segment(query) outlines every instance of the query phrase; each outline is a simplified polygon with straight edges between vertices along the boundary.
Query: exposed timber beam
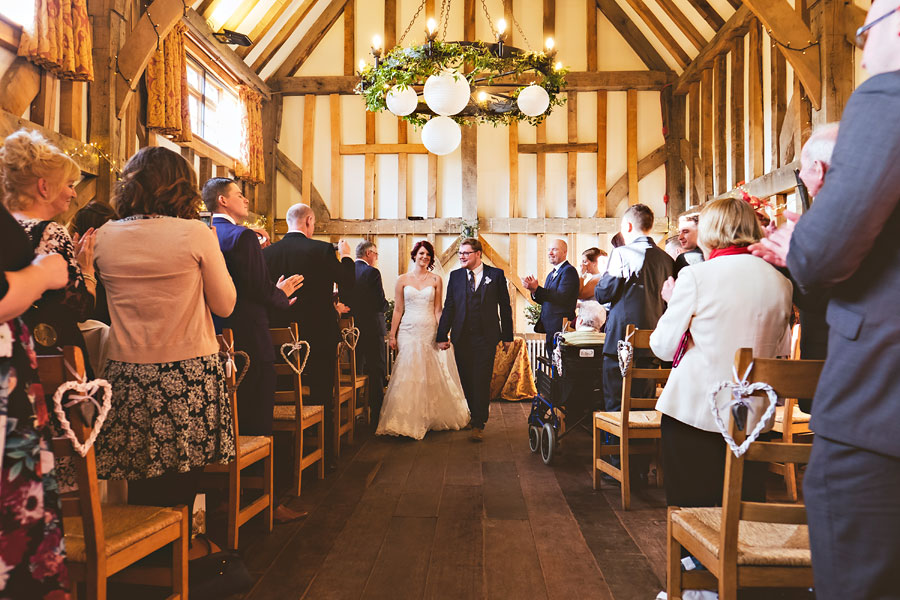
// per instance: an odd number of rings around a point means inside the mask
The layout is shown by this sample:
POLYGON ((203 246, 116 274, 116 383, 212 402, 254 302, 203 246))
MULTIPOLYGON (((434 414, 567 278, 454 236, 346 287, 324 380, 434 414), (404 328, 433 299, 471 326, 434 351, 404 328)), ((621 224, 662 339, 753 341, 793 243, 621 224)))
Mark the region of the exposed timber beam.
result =
POLYGON ((596 0, 597 7, 638 55, 641 60, 651 69, 662 71, 669 70, 669 66, 661 56, 615 0, 596 0))
POLYGON ((644 22, 653 34, 682 68, 685 68, 690 61, 690 57, 673 37, 669 31, 642 0, 625 0, 644 22))
POLYGON ((688 0, 688 2, 704 19, 714 31, 717 31, 724 25, 725 21, 707 0, 688 0))
POLYGON ((247 35, 250 37, 252 43, 250 46, 240 47, 235 52, 243 59, 254 49, 259 42, 268 32, 277 20, 281 17, 291 4, 288 0, 276 0, 273 4, 247 35))
MULTIPOLYGON (((638 161, 637 174, 637 180, 642 179, 666 163, 667 154, 666 145, 661 145, 652 152, 638 161)), ((610 187, 607 193, 607 200, 608 212, 614 212, 616 206, 620 202, 628 195, 629 186, 628 175, 627 171, 610 187)))
MULTIPOLYGON (((272 58, 277 54, 287 40, 296 30, 311 9, 316 4, 317 0, 305 0, 301 6, 292 12, 290 17, 252 63, 251 68, 257 72, 261 72, 272 58)), ((266 34, 261 34, 261 38, 266 34)))
POLYGON ((816 110, 821 109, 822 83, 820 69, 820 45, 811 45, 816 41, 800 14, 796 12, 786 0, 746 0, 743 5, 748 7, 756 15, 772 37, 790 48, 779 47, 806 90, 809 99, 816 110), (797 49, 806 48, 802 52, 797 49))
MULTIPOLYGON (((640 91, 658 91, 673 81, 674 75, 669 69, 665 71, 612 71, 590 72, 571 72, 566 75, 567 82, 566 91, 595 91, 599 90, 618 91, 633 89, 640 91)), ((300 77, 290 77, 270 78, 268 82, 272 91, 287 96, 314 94, 318 95, 341 94, 352 94, 359 81, 359 76, 304 76, 300 77)))
POLYGON ((695 47, 699 52, 706 44, 706 40, 696 27, 692 24, 689 18, 675 5, 674 0, 657 0, 657 3, 661 8, 695 47))
POLYGON ((13 114, 20 115, 24 113, 39 94, 41 87, 41 69, 23 57, 17 57, 8 68, 0 79, 0 108, 13 114))
POLYGON ((184 12, 183 0, 155 0, 147 8, 135 27, 128 35, 124 43, 118 52, 117 65, 119 74, 116 80, 116 116, 121 119, 139 85, 139 80, 151 58, 157 50, 160 39, 164 39, 181 18, 184 12))
POLYGON ((484 254, 488 261, 508 274, 507 282, 512 284, 515 288, 526 300, 532 304, 537 304, 531 297, 530 291, 522 285, 521 279, 514 271, 511 266, 483 236, 479 235, 479 239, 484 249, 484 254))
MULTIPOLYGON (((302 192, 304 175, 302 169, 298 166, 282 151, 276 148, 275 150, 276 166, 278 172, 282 173, 285 177, 298 192, 302 192)), ((319 224, 325 224, 331 221, 331 215, 320 194, 315 187, 310 181, 310 197, 300 199, 311 207, 316 217, 317 228, 319 224)))
POLYGON ((690 84, 699 80, 701 72, 706 68, 711 67, 717 55, 728 51, 731 47, 733 37, 742 36, 746 34, 753 19, 753 15, 749 8, 741 6, 686 68, 675 84, 675 94, 688 94, 690 84))
MULTIPOLYGON (((763 199, 779 194, 791 193, 797 186, 794 170, 800 168, 800 161, 796 160, 750 181, 740 187, 751 195, 763 199)), ((737 197, 742 197, 741 191, 732 190, 718 196, 714 199, 737 197)))
POLYGON ((229 46, 218 41, 204 19, 195 11, 190 9, 185 14, 184 21, 190 33, 202 43, 205 50, 222 65, 229 70, 240 80, 253 87, 267 99, 271 99, 271 90, 266 84, 229 46))
POLYGON ((340 16, 345 6, 349 0, 331 0, 297 45, 285 59, 271 77, 286 77, 296 72, 303 63, 315 49, 340 16))
POLYGON ((71 154, 72 158, 84 174, 97 175, 100 170, 100 160, 97 154, 91 150, 84 150, 84 144, 80 141, 71 138, 12 114, 4 110, 0 110, 0 137, 4 138, 14 132, 23 128, 37 131, 60 149, 71 154))

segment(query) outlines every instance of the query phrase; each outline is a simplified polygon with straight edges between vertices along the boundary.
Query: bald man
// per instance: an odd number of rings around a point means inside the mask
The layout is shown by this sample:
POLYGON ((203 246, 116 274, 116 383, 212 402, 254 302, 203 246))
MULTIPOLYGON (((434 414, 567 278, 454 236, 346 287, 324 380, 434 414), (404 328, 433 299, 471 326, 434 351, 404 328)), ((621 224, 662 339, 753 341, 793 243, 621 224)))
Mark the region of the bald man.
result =
POLYGON ((875 0, 856 39, 863 48, 863 65, 872 76, 855 90, 845 108, 827 179, 809 211, 759 243, 754 251, 774 264, 787 265, 795 281, 805 290, 826 289, 831 295, 826 313, 829 325, 828 354, 814 399, 811 426, 816 435, 804 483, 817 600, 900 598, 900 386, 896 383, 900 362, 900 178, 900 0, 875 0))
POLYGON ((541 311, 539 319, 534 328, 536 333, 546 333, 546 348, 548 355, 553 348, 554 334, 562 330, 562 322, 565 317, 574 322, 576 305, 580 288, 580 280, 576 268, 567 261, 567 243, 561 239, 553 239, 548 246, 548 259, 552 269, 546 279, 544 286, 540 286, 536 277, 529 275, 522 279, 523 286, 529 290, 534 301, 541 304, 541 311))

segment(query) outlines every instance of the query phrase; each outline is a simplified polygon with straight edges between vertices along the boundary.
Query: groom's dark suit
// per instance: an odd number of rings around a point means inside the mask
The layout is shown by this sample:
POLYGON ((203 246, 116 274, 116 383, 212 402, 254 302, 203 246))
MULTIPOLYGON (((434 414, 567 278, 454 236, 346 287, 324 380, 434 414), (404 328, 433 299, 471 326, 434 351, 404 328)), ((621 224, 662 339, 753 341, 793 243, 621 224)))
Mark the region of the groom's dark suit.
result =
POLYGON ((454 270, 450 275, 447 294, 436 337, 437 343, 446 342, 449 334, 455 350, 455 356, 463 389, 471 415, 471 425, 476 428, 483 428, 489 416, 490 385, 496 348, 498 341, 513 342, 512 312, 506 279, 502 270, 483 265, 482 279, 476 289, 472 290, 469 285, 469 270, 464 268, 454 270))

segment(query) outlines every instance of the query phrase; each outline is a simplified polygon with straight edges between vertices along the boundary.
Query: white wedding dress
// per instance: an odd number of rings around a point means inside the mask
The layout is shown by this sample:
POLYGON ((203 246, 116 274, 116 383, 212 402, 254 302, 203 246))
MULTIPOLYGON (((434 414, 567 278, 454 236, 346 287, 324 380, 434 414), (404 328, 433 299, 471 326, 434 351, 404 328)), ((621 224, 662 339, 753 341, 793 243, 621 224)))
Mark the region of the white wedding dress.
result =
POLYGON ((418 288, 408 285, 403 288, 404 308, 397 334, 398 352, 384 399, 379 424, 375 434, 384 435, 405 436, 421 440, 429 430, 461 429, 470 421, 470 415, 460 381, 452 348, 445 351, 439 350, 435 341, 437 326, 434 313, 434 287, 418 288))

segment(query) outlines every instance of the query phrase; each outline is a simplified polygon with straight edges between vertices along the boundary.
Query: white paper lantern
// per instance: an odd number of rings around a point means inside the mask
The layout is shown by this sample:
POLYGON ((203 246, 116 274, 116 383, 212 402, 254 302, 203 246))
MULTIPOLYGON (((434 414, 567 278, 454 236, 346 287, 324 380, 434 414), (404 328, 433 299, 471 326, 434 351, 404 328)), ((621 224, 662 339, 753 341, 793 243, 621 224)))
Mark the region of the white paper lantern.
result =
POLYGON ((429 120, 422 129, 421 136, 422 141, 426 148, 432 153, 438 155, 445 155, 455 150, 459 145, 461 141, 461 130, 459 125, 449 117, 445 116, 437 116, 429 120))
POLYGON ((517 99, 517 104, 521 112, 526 115, 532 117, 540 115, 546 111, 549 106, 550 99, 546 90, 540 85, 532 84, 521 91, 517 99))
POLYGON ((429 108, 437 114, 442 116, 455 115, 468 105, 470 94, 470 90, 468 82, 464 76, 453 71, 445 70, 441 74, 429 76, 425 83, 423 96, 429 108))
POLYGON ((411 114, 415 109, 418 102, 418 98, 415 90, 411 87, 406 87, 402 89, 398 86, 394 86, 388 92, 386 96, 386 104, 389 111, 397 116, 405 116, 411 114))

